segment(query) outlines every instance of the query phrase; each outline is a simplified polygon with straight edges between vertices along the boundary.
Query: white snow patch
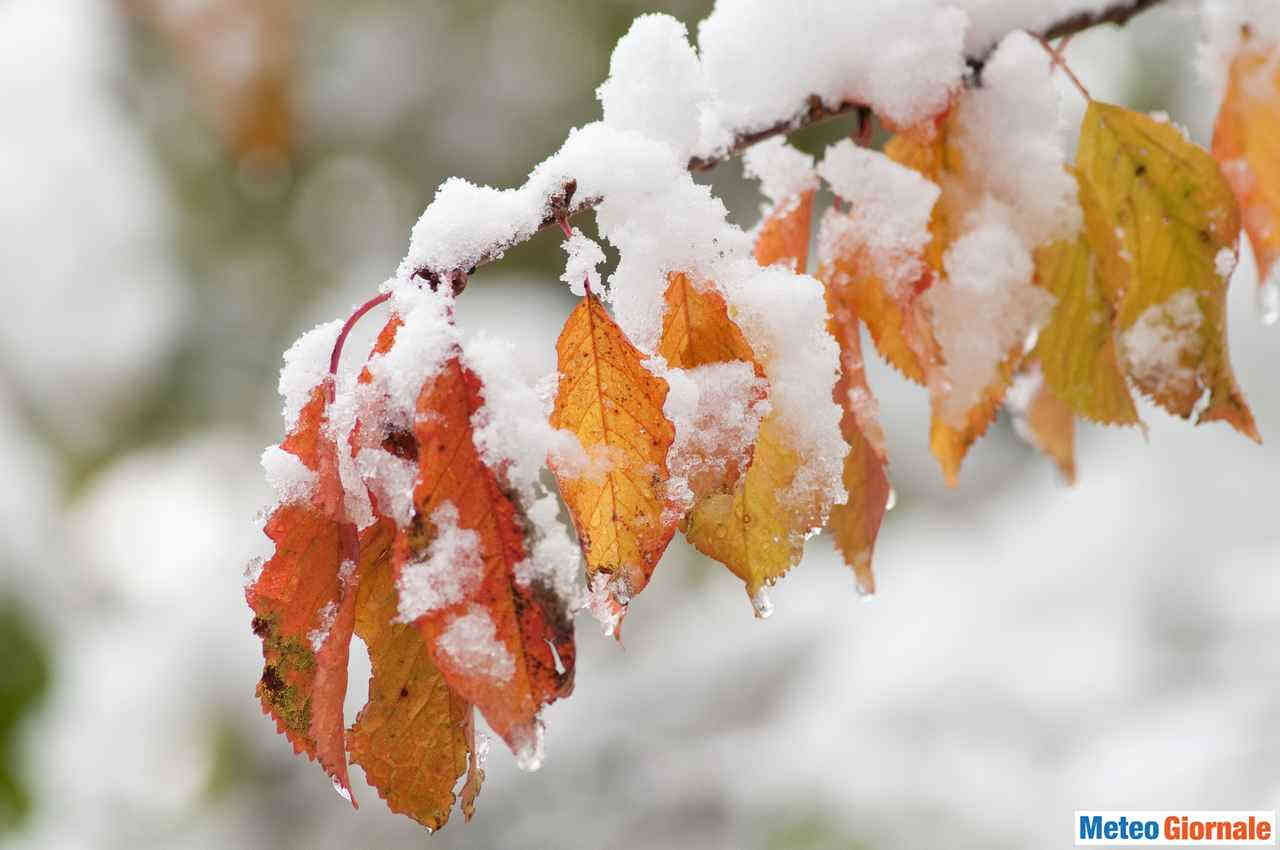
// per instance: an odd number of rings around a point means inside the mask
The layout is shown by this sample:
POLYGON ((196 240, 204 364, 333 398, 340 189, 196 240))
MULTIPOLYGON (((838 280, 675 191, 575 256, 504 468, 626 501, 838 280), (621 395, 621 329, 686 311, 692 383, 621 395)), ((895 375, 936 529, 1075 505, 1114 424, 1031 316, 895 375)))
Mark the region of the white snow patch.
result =
POLYGON ((849 205, 848 215, 824 215, 818 238, 818 257, 829 258, 854 250, 864 250, 874 272, 891 290, 914 283, 924 271, 922 254, 930 239, 928 226, 933 207, 940 194, 939 187, 915 171, 898 164, 882 153, 863 148, 846 139, 829 146, 817 171, 839 197, 849 205))
POLYGON ((277 503, 281 505, 290 504, 306 500, 314 490, 317 478, 316 472, 305 465, 298 456, 281 448, 278 444, 267 447, 262 453, 261 462, 268 483, 275 492, 277 503))
POLYGON ((1133 325, 1120 334, 1120 347, 1129 372, 1135 380, 1148 386, 1159 386, 1179 395, 1194 391, 1196 379, 1195 363, 1200 346, 1199 331, 1204 319, 1194 289, 1188 288, 1179 291, 1162 303, 1153 305, 1144 311, 1133 325))
POLYGON ((593 293, 600 294, 601 290, 598 266, 605 262, 605 255, 598 243, 588 237, 579 228, 574 228, 570 236, 561 244, 567 255, 565 270, 560 279, 568 285, 571 293, 580 297, 585 295, 588 285, 593 293))
POLYGON ((773 209, 777 209, 806 192, 816 189, 818 181, 814 171, 814 158, 789 145, 784 138, 777 136, 756 144, 746 150, 742 158, 744 176, 759 180, 762 193, 770 200, 773 209))
POLYGON ((356 468, 360 477, 377 501, 379 512, 393 519, 399 528, 406 528, 411 523, 414 513, 413 491, 418 477, 418 465, 413 461, 399 457, 379 448, 361 448, 356 457, 356 468))
POLYGON ((336 618, 338 608, 335 602, 329 601, 317 612, 318 622, 317 627, 308 633, 307 638, 311 645, 314 652, 319 653, 328 637, 336 618))
POLYGON ((452 502, 444 502, 432 513, 430 520, 437 532, 421 560, 405 565, 397 582, 398 595, 398 622, 410 622, 465 600, 483 580, 484 566, 481 554, 479 537, 475 531, 458 527, 458 512, 452 502))
POLYGON ((328 374, 331 353, 344 321, 335 320, 316 327, 300 336, 283 355, 284 365, 280 373, 278 389, 284 400, 283 411, 286 434, 295 428, 302 409, 311 398, 316 387, 320 385, 328 374))
POLYGON ((508 649, 498 638, 495 624, 487 610, 472 603, 465 614, 454 617, 437 639, 437 647, 462 670, 487 676, 499 682, 509 682, 515 671, 515 661, 508 649))

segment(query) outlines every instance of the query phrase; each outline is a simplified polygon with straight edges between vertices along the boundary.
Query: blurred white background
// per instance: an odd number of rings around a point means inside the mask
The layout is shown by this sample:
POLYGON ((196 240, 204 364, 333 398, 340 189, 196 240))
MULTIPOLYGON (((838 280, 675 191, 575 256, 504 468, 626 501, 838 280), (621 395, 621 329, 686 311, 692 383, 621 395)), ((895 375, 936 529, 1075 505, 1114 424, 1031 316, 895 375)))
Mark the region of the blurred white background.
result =
MULTIPOLYGON (((252 517, 271 499, 256 462, 262 446, 280 439, 275 377, 281 351, 296 334, 364 299, 399 261, 413 220, 446 175, 511 186, 558 144, 566 129, 599 115, 591 92, 606 73, 610 46, 645 5, 634 2, 285 1, 3 0, 0 4, 0 265, 0 469, 0 843, 20 848, 330 848, 453 847, 1032 848, 1070 846, 1073 808, 1273 809, 1280 795, 1280 522, 1280 331, 1257 322, 1250 262, 1239 269, 1230 294, 1231 357, 1267 444, 1261 449, 1221 425, 1195 428, 1144 407, 1150 433, 1080 426, 1073 489, 1002 420, 968 457, 957 490, 946 490, 927 447, 928 399, 876 361, 869 376, 881 400, 898 498, 876 550, 880 594, 865 602, 824 537, 774 593, 774 617, 756 622, 738 580, 677 541, 628 618, 621 647, 580 619, 577 691, 548 711, 548 757, 542 771, 525 775, 495 746, 476 819, 433 836, 387 810, 354 770, 360 811, 350 810, 317 767, 294 757, 253 698, 262 658, 242 595, 242 566, 259 544, 252 517)), ((1196 20, 1185 5, 1076 38, 1066 56, 1097 97, 1168 112, 1204 142, 1215 107, 1194 71, 1196 20)), ((519 340, 532 374, 551 371, 554 339, 573 302, 558 280, 559 241, 546 235, 475 277, 459 305, 461 324, 519 340)), ((753 224, 757 200, 734 162, 711 175, 744 226, 753 224)), ((710 4, 690 1, 665 8, 692 25, 710 4)), ((815 152, 847 126, 804 134, 797 142, 815 152)), ((364 702, 364 671, 353 673, 348 716, 364 702)))

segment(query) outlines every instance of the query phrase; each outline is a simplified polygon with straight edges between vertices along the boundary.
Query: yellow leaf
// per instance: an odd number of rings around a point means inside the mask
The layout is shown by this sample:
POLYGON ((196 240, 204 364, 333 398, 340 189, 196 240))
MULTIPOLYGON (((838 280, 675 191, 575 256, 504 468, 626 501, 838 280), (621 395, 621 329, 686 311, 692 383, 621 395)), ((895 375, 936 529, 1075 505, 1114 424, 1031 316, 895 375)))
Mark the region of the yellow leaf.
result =
POLYGON ((1269 52, 1247 43, 1234 58, 1230 68, 1228 88, 1215 125, 1212 149, 1240 204, 1244 228, 1248 232, 1258 263, 1259 283, 1266 281, 1280 256, 1280 47, 1273 46, 1269 52))
MULTIPOLYGON (((685 537, 700 551, 717 560, 744 581, 758 616, 768 616, 759 592, 782 576, 802 558, 805 536, 822 521, 820 506, 788 500, 788 490, 802 464, 802 458, 791 446, 790 436, 782 422, 781 411, 773 410, 760 424, 750 463, 731 492, 712 493, 696 501, 685 518, 685 537)), ((782 205, 762 224, 755 252, 758 262, 782 262, 794 269, 802 269, 807 254, 809 205, 806 196, 782 205), (794 223, 803 216, 803 227, 794 223)))
POLYGON ((805 534, 818 521, 785 500, 785 496, 800 465, 800 456, 789 447, 788 437, 776 411, 761 422, 751 463, 732 494, 713 494, 695 505, 687 516, 686 537, 698 550, 722 563, 746 583, 747 593, 754 597, 761 588, 776 581, 801 559, 805 534))
POLYGON ((1186 139, 1176 127, 1125 108, 1092 101, 1082 124, 1078 156, 1079 175, 1088 189, 1080 193, 1089 241, 1099 256, 1102 280, 1115 306, 1122 362, 1135 385, 1168 410, 1187 419, 1206 389, 1210 402, 1197 421, 1225 420, 1248 437, 1259 439, 1251 414, 1229 365, 1225 325, 1226 272, 1235 264, 1234 249, 1240 229, 1239 216, 1231 190, 1212 156, 1186 139))
POLYGON ((818 276, 827 288, 840 290, 840 297, 867 327, 877 350, 886 361, 909 379, 922 385, 926 380, 925 369, 919 351, 936 347, 922 306, 913 289, 906 297, 891 296, 882 280, 873 272, 871 263, 864 250, 847 251, 819 269, 818 276))
POLYGON ((557 343, 560 384, 550 423, 575 434, 589 454, 604 456, 610 464, 606 472, 570 475, 564 468, 555 468, 560 490, 576 526, 586 560, 589 579, 601 574, 608 579, 612 596, 621 605, 643 589, 672 536, 679 516, 666 492, 668 472, 666 457, 674 438, 674 428, 663 412, 668 385, 644 367, 645 356, 629 341, 595 296, 588 294, 569 317, 557 343))
POLYGON ((1114 312, 1100 284, 1095 256, 1085 236, 1081 234, 1074 239, 1057 242, 1036 252, 1036 282, 1059 299, 1048 322, 1038 335, 1035 354, 1042 365, 1045 382, 1060 399, 1079 415, 1103 424, 1137 424, 1139 419, 1118 361, 1112 325, 1114 312))
POLYGON ((828 524, 838 549, 854 573, 858 588, 862 593, 873 594, 875 587, 872 560, 875 542, 886 510, 890 493, 883 434, 875 401, 867 384, 862 356, 857 316, 840 298, 836 291, 827 287, 827 299, 831 316, 829 328, 840 346, 841 360, 841 376, 834 389, 834 398, 842 408, 841 431, 850 449, 845 459, 842 480, 848 495, 847 502, 832 507, 828 524))
POLYGON ((372 669, 368 701, 348 733, 348 748, 353 761, 361 765, 370 784, 377 789, 392 811, 407 814, 433 831, 446 824, 455 798, 453 789, 459 776, 471 766, 464 792, 464 813, 469 820, 483 771, 479 770, 470 733, 473 707, 452 691, 434 664, 420 630, 411 624, 396 622, 398 598, 388 551, 395 534, 391 521, 382 518, 380 532, 363 543, 354 630, 368 646, 372 669), (366 560, 364 548, 384 553, 366 560))

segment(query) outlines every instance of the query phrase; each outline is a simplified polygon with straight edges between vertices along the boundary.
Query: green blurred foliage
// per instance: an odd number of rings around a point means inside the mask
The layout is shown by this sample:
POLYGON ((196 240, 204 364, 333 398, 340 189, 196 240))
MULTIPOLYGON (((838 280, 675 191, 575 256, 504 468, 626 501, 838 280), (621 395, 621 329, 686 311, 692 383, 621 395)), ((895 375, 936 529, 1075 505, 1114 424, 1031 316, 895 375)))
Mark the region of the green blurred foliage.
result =
POLYGON ((39 705, 49 686, 51 662, 47 646, 37 628, 24 614, 15 599, 0 600, 0 690, 0 834, 20 825, 32 808, 32 797, 25 775, 20 742, 23 722, 39 705))

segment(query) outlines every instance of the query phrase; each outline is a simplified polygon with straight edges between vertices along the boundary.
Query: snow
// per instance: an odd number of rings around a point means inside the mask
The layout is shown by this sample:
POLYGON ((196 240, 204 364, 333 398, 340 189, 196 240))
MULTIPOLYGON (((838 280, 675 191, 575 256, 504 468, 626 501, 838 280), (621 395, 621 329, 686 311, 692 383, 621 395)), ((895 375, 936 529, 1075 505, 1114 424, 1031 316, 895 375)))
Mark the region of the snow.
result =
POLYGON ((275 444, 264 449, 261 458, 261 464, 268 483, 274 491, 277 503, 283 505, 305 501, 312 494, 317 478, 316 472, 308 467, 294 454, 284 450, 275 444))
POLYGON ((694 485, 700 477, 721 481, 730 462, 736 463, 738 471, 746 470, 761 419, 772 407, 767 399, 768 381, 757 377, 751 364, 741 361, 711 364, 691 369, 663 369, 666 364, 650 360, 650 369, 668 382, 668 392, 662 412, 674 425, 675 439, 668 453, 669 493, 682 516, 696 496, 694 485))
POLYGON ((566 525, 558 520, 558 501, 541 482, 541 472, 549 459, 568 474, 601 474, 604 469, 604 457, 590 457, 572 433, 550 427, 551 396, 541 390, 542 381, 529 375, 512 342, 482 333, 466 341, 463 347, 465 362, 481 380, 483 403, 472 416, 473 440, 483 462, 496 472, 512 493, 530 523, 525 532, 529 555, 515 567, 516 580, 524 584, 535 583, 553 592, 568 614, 582 606, 582 587, 580 550, 569 535, 566 525))
POLYGON ((1225 247, 1219 250, 1215 256, 1214 264, 1217 275, 1223 279, 1224 283, 1229 279, 1237 263, 1237 253, 1233 248, 1225 247))
POLYGON ((1204 318, 1193 289, 1187 288, 1177 292, 1165 301, 1147 308, 1132 325, 1119 335, 1120 349, 1128 370, 1135 380, 1146 386, 1160 386, 1172 395, 1178 396, 1192 393, 1196 380, 1195 364, 1201 349, 1200 330, 1204 318))
POLYGON ((940 417, 954 428, 964 428, 969 410, 981 400, 984 390, 994 381, 1000 363, 1024 340, 1030 329, 1046 321, 1056 299, 1031 283, 1033 264, 1030 252, 1011 223, 1014 213, 991 199, 972 216, 976 225, 964 233, 949 247, 942 259, 947 278, 925 292, 924 298, 933 312, 935 336, 946 360, 940 376, 931 384, 940 417))
POLYGON ((307 634, 307 638, 314 652, 319 653, 327 639, 336 619, 338 607, 334 602, 329 601, 317 611, 317 626, 307 634))
POLYGON ((331 352, 344 322, 340 318, 317 326, 301 335, 283 355, 284 364, 279 377, 278 390, 284 401, 283 412, 286 433, 291 432, 296 426, 302 409, 311 398, 314 391, 328 375, 331 352))
POLYGON ((882 153, 860 147, 847 139, 829 146, 817 170, 836 195, 849 205, 848 215, 825 215, 818 239, 818 257, 831 258, 850 250, 865 249, 875 274, 893 291, 915 282, 924 271, 922 254, 931 237, 928 227, 933 207, 940 194, 939 187, 915 171, 898 164, 882 153))
POLYGON ((605 262, 605 256, 599 244, 583 234, 580 229, 574 227, 570 236, 561 244, 567 255, 565 270, 560 279, 568 285, 571 293, 578 297, 585 296, 588 286, 594 294, 601 291, 598 266, 605 262))
POLYGON ((373 382, 343 395, 351 399, 353 404, 360 405, 376 400, 383 405, 384 426, 411 430, 417 415, 416 408, 419 395, 430 379, 438 374, 450 356, 457 352, 460 334, 452 321, 453 297, 450 287, 442 286, 438 291, 424 285, 405 283, 394 288, 391 303, 392 312, 403 321, 389 350, 371 357, 366 365, 373 382))
POLYGON ((816 504, 823 519, 831 506, 846 500, 841 471, 848 448, 839 427, 841 412, 831 396, 839 371, 839 347, 826 329, 828 317, 822 284, 808 275, 797 274, 778 265, 763 269, 747 260, 748 268, 737 268, 720 287, 730 305, 731 313, 763 366, 770 383, 770 402, 793 450, 801 456, 801 464, 784 499, 795 504, 816 504))
POLYGON ((704 115, 713 120, 711 90, 698 57, 689 42, 684 24, 665 14, 645 14, 636 18, 628 31, 617 43, 611 56, 609 78, 596 90, 602 106, 604 124, 620 130, 633 130, 669 144, 678 158, 687 160, 699 146, 704 115))
POLYGON ((481 555, 479 537, 475 531, 458 527, 458 512, 452 502, 444 502, 428 517, 435 530, 435 535, 421 558, 404 566, 397 582, 399 622, 412 622, 425 615, 433 613, 465 600, 479 587, 484 575, 484 565, 481 555))
POLYGON ((761 192, 769 199, 771 206, 762 213, 762 218, 805 193, 817 188, 813 157, 789 145, 783 137, 776 136, 754 145, 745 151, 742 157, 743 173, 745 177, 759 179, 761 192))
MULTIPOLYGON (((909 126, 942 112, 960 87, 964 70, 962 46, 967 21, 961 11, 927 0, 864 0, 854 9, 838 0, 783 4, 767 0, 718 0, 710 16, 699 24, 698 35, 702 66, 715 95, 719 124, 743 132, 756 131, 795 119, 806 107, 811 94, 831 108, 846 102, 864 103, 899 126, 909 126)), ((705 153, 716 152, 719 135, 704 139, 705 153)))
POLYGON ((360 448, 355 459, 355 467, 361 480, 377 501, 378 512, 390 518, 403 530, 411 524, 415 512, 413 494, 418 476, 418 466, 414 461, 396 456, 380 447, 360 448))
POLYGON ((437 647, 460 668, 468 672, 483 675, 504 683, 510 681, 515 671, 515 660, 505 645, 498 640, 495 623, 486 609, 476 604, 470 604, 466 613, 453 618, 436 640, 437 647))
POLYGON ((1034 247, 1073 235, 1081 227, 1082 217, 1076 197, 1076 182, 1066 169, 1067 152, 1063 143, 1064 115, 1060 97, 1052 79, 1052 67, 1042 46, 1025 33, 1015 32, 1004 39, 983 69, 983 86, 968 91, 957 102, 949 141, 955 144, 969 168, 976 188, 1018 211, 1013 222, 1027 247, 1034 247))

